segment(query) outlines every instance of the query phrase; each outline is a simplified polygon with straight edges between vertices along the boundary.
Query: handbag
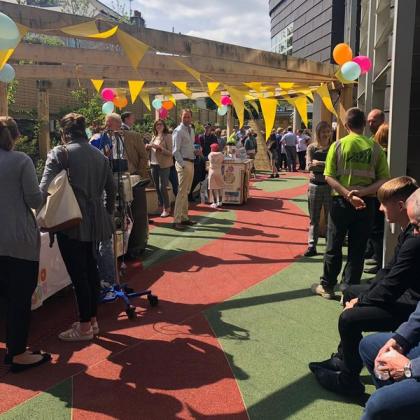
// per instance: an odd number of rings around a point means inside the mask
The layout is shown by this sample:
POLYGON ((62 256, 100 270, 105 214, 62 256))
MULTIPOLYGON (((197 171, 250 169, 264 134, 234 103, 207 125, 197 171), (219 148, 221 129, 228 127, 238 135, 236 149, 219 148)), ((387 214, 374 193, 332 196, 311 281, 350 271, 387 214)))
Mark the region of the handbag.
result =
POLYGON ((79 225, 82 220, 82 214, 70 182, 70 178, 68 160, 68 151, 65 146, 61 149, 66 157, 66 164, 64 165, 60 162, 63 168, 54 178, 51 182, 48 188, 48 196, 46 202, 38 213, 36 218, 41 231, 53 233, 71 228, 79 225))

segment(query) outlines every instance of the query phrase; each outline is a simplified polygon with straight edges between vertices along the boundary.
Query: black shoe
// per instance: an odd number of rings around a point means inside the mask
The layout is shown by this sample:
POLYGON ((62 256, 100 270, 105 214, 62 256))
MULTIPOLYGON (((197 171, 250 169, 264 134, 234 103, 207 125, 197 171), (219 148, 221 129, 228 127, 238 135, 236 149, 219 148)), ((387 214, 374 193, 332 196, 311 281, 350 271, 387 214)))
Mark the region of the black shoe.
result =
POLYGON ((179 230, 185 230, 185 225, 181 223, 173 223, 172 226, 174 229, 179 230))
POLYGON ((327 369, 319 368, 314 371, 314 373, 316 378, 320 385, 324 388, 330 391, 341 395, 350 396, 358 396, 363 395, 365 391, 365 387, 358 378, 354 378, 342 372, 335 372, 327 369))
POLYGON ((269 178, 274 178, 274 174, 270 174, 269 178))
POLYGON ((321 368, 333 371, 341 371, 343 364, 342 360, 338 355, 338 353, 333 353, 330 358, 324 361, 320 362, 312 362, 308 365, 310 370, 311 370, 314 374, 317 369, 321 368))
POLYGON ((275 174, 275 178, 279 178, 279 174, 277 174, 279 173, 275 174))
POLYGON ((367 274, 375 274, 379 271, 379 267, 377 266, 372 266, 372 267, 364 269, 363 272, 367 274))
POLYGON ((47 362, 51 361, 51 355, 47 353, 43 353, 41 359, 37 362, 29 364, 25 364, 13 363, 12 361, 11 368, 11 372, 15 373, 19 373, 24 371, 41 365, 47 362))
POLYGON ((304 254, 305 257, 309 257, 316 256, 317 254, 316 248, 314 247, 308 247, 307 251, 304 254))
POLYGON ((192 220, 187 220, 185 221, 181 221, 181 225, 188 226, 192 226, 197 224, 198 223, 192 220))

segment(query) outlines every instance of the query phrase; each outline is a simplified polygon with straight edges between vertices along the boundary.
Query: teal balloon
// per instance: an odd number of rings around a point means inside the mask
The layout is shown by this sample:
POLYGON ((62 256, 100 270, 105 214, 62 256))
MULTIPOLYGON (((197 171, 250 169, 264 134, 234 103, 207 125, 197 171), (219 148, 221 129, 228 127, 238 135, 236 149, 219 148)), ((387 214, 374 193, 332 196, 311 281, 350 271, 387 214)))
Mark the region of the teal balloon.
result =
POLYGON ((361 73, 361 68, 359 64, 353 61, 349 61, 349 62, 344 63, 341 68, 341 72, 343 76, 346 80, 353 81, 359 78, 359 77, 361 73))
POLYGON ((5 64, 1 70, 0 71, 0 82, 9 83, 13 81, 15 77, 15 71, 13 67, 9 64, 5 64))
POLYGON ((224 105, 218 107, 217 112, 219 116, 223 116, 227 113, 228 109, 228 107, 224 105))
POLYGON ((102 111, 104 114, 108 114, 113 112, 115 108, 114 105, 115 104, 111 101, 107 101, 109 102, 105 102, 102 106, 102 111))
POLYGON ((160 99, 156 99, 156 97, 152 102, 152 106, 156 109, 158 110, 162 108, 162 101, 160 99))
POLYGON ((13 49, 18 45, 20 37, 19 29, 13 20, 3 13, 0 12, 0 50, 4 50, 13 49))

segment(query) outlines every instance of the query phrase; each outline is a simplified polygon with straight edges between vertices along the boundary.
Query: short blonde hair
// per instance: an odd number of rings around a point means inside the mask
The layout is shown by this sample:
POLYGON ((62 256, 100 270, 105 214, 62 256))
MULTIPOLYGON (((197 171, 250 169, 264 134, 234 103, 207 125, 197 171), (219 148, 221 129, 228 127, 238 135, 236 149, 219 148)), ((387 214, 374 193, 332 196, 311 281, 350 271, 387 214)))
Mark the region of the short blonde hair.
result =
POLYGON ((388 144, 389 126, 387 123, 382 123, 384 124, 381 124, 376 133, 374 137, 374 139, 382 148, 386 149, 388 148, 388 144))
POLYGON ((415 179, 411 177, 407 176, 402 176, 400 177, 394 178, 386 182, 378 189, 377 196, 380 202, 385 204, 390 201, 406 201, 419 187, 415 179))

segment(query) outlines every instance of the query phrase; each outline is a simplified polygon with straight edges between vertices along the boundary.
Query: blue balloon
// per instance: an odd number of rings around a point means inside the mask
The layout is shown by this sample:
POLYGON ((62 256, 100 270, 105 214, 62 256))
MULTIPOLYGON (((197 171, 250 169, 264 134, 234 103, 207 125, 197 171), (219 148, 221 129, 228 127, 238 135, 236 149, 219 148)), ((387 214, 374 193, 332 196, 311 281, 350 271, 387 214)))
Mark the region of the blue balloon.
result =
POLYGON ((349 62, 344 63, 341 68, 341 72, 343 76, 346 80, 353 81, 359 78, 359 77, 361 73, 361 69, 360 65, 353 61, 349 61, 349 62))
POLYGON ((227 113, 228 109, 228 107, 224 105, 222 105, 218 107, 217 112, 219 116, 223 116, 227 113))
POLYGON ((13 20, 3 13, 0 12, 0 50, 4 50, 13 49, 18 45, 20 37, 19 29, 13 20))
POLYGON ((9 83, 13 81, 15 77, 15 71, 13 67, 9 64, 5 64, 1 70, 0 71, 0 82, 9 83))
POLYGON ((162 101, 159 99, 155 98, 152 102, 152 106, 156 109, 157 109, 157 110, 162 108, 162 101))
POLYGON ((111 101, 107 101, 109 102, 105 102, 102 107, 102 111, 104 114, 108 114, 113 112, 115 108, 114 103, 111 101))

